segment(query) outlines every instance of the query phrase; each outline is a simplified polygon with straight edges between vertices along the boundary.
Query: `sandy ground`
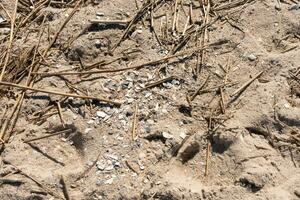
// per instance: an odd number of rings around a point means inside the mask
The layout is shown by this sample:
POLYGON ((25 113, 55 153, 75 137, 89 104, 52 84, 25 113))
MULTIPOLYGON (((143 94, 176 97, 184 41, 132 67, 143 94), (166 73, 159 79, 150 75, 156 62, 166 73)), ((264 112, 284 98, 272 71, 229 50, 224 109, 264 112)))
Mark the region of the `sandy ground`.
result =
MULTIPOLYGON (((72 16, 73 8, 77 2, 48 1, 23 24, 25 18, 44 1, 19 1, 16 17, 15 31, 8 63, 0 87, 0 128, 4 130, 0 170, 0 199, 8 200, 35 199, 159 199, 163 200, 196 199, 295 200, 300 198, 300 29, 300 5, 295 1, 256 0, 242 1, 198 1, 180 0, 176 1, 108 0, 85 1, 72 16), (64 93, 94 97, 94 100, 66 96, 64 93), (11 87, 4 86, 3 82, 18 84, 11 87), (19 85, 27 85, 30 89, 20 90, 19 85), (20 105, 18 101, 23 92, 24 98, 20 105), (28 85, 27 77, 32 77, 32 83, 28 85), (56 32, 58 37, 50 47, 56 32), (49 94, 49 90, 64 94, 49 94), (13 112, 17 104, 20 108, 18 112, 13 112), (50 134, 57 134, 51 137, 39 138, 50 134), (32 87, 47 91, 33 91, 32 87), (109 103, 95 98, 105 98, 109 103), (58 32, 64 22, 68 23, 58 32), (120 106, 113 104, 120 101, 120 106), (70 21, 65 20, 71 15, 70 21)), ((3 0, 0 20, 1 52, 7 52, 14 10, 14 1, 3 0)), ((7 54, 1 53, 1 68, 2 72, 7 54)))

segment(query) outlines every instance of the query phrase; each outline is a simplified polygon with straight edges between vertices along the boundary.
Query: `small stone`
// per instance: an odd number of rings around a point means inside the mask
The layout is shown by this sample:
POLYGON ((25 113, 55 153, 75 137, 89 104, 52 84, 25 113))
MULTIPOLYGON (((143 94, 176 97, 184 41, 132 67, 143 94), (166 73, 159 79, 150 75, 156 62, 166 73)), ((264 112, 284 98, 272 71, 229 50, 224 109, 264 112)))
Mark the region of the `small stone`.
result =
POLYGON ((281 7, 279 5, 275 5, 275 9, 279 11, 281 11, 281 7))
POLYGON ((145 168, 143 164, 142 165, 141 161, 138 160, 138 164, 141 170, 144 170, 145 168))
POLYGON ((171 88, 172 86, 172 84, 170 83, 163 83, 162 85, 166 88, 171 88))
POLYGON ((180 81, 176 80, 172 80, 172 84, 175 85, 180 85, 180 81))
POLYGON ((100 12, 96 12, 96 16, 99 17, 103 17, 104 15, 104 13, 100 12))
POLYGON ((6 19, 2 16, 0 14, 0 23, 2 23, 6 21, 6 19))
POLYGON ((181 138, 184 139, 186 138, 186 133, 185 132, 181 132, 180 135, 181 138))
POLYGON ((145 98, 147 98, 151 96, 152 94, 149 92, 145 94, 145 98))
POLYGON ((101 111, 97 111, 97 113, 96 113, 99 118, 104 118, 108 116, 105 112, 101 111))
POLYGON ((173 135, 170 134, 166 132, 163 132, 162 135, 164 138, 169 139, 173 138, 173 135))
POLYGON ((109 135, 113 135, 113 133, 114 133, 112 129, 109 129, 108 132, 109 135))
POLYGON ((98 161, 96 164, 97 168, 102 171, 105 170, 106 166, 106 164, 104 160, 100 160, 102 161, 98 161))
POLYGON ((101 48, 102 44, 100 40, 97 39, 95 42, 96 49, 97 48, 101 48))
POLYGON ((290 107, 289 103, 285 103, 284 106, 286 108, 290 108, 290 107))
POLYGON ((146 154, 142 152, 141 152, 138 157, 139 157, 140 160, 143 160, 146 156, 146 154))
POLYGON ((140 34, 144 31, 142 29, 138 29, 137 32, 139 34, 140 34))
POLYGON ((116 161, 113 161, 113 162, 114 167, 121 167, 121 166, 120 162, 116 161))
POLYGON ((255 61, 257 58, 254 54, 250 54, 246 57, 251 61, 255 61))

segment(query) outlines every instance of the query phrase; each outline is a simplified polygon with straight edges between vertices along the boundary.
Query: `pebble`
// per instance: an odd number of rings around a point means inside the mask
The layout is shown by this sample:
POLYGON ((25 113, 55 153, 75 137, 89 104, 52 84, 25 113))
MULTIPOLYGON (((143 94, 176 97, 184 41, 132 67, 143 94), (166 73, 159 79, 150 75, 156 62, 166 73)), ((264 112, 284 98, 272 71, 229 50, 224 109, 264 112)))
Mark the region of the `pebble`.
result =
POLYGON ((145 94, 145 98, 147 98, 151 96, 153 94, 149 92, 145 94))
POLYGON ((97 48, 101 48, 102 44, 100 40, 97 39, 95 42, 96 49, 97 48))
POLYGON ((105 170, 106 166, 106 164, 104 160, 99 160, 101 161, 97 161, 96 165, 98 169, 102 171, 105 170))
POLYGON ((104 15, 104 13, 100 12, 96 12, 96 16, 99 17, 103 17, 104 15))
POLYGON ((143 164, 142 164, 140 160, 138 160, 138 164, 141 170, 144 170, 145 168, 143 164))
POLYGON ((104 118, 108 116, 105 112, 101 111, 97 111, 97 113, 96 113, 98 117, 103 118, 104 118))
POLYGON ((181 132, 180 135, 181 138, 184 139, 186 138, 186 133, 185 132, 181 132))
POLYGON ((146 154, 142 152, 138 154, 140 155, 138 156, 140 160, 143 160, 146 156, 146 154))
POLYGON ((166 132, 162 132, 162 136, 167 139, 169 139, 173 138, 173 135, 170 134, 166 132))
POLYGON ((2 16, 0 14, 0 23, 2 23, 6 21, 6 19, 2 16))
POLYGON ((281 11, 281 8, 279 4, 276 4, 275 7, 276 10, 281 11))
POLYGON ((255 61, 257 58, 254 54, 250 54, 246 57, 251 61, 255 61))

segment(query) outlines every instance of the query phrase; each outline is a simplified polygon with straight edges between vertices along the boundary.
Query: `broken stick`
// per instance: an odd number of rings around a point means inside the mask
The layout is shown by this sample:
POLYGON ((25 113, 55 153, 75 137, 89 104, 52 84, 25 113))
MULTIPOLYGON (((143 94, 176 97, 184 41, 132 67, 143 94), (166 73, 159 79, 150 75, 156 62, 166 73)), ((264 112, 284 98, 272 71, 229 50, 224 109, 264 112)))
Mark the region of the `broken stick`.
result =
POLYGON ((117 24, 122 25, 126 25, 131 21, 129 20, 107 20, 93 19, 95 20, 90 20, 90 23, 95 24, 100 24, 111 25, 115 25, 117 24))
POLYGON ((51 137, 58 135, 59 135, 70 132, 71 130, 72 132, 72 129, 68 129, 66 130, 60 131, 56 133, 51 134, 43 136, 30 139, 24 140, 24 143, 28 143, 30 142, 39 140, 51 137))
POLYGON ((17 84, 6 82, 0 81, 0 85, 1 85, 9 87, 14 87, 19 88, 25 90, 30 90, 35 92, 39 92, 49 94, 59 95, 62 96, 78 98, 87 99, 96 100, 112 104, 117 106, 121 106, 121 104, 120 102, 110 101, 112 100, 96 97, 83 95, 79 95, 68 93, 64 93, 55 91, 51 91, 47 90, 34 88, 26 86, 24 86, 17 84))
POLYGON ((136 103, 135 108, 133 119, 132 128, 132 141, 135 141, 137 137, 136 132, 137 121, 138 111, 138 103, 136 103))
POLYGON ((238 95, 239 95, 253 82, 262 75, 264 71, 262 71, 257 74, 251 79, 244 84, 238 89, 230 95, 232 97, 238 95))

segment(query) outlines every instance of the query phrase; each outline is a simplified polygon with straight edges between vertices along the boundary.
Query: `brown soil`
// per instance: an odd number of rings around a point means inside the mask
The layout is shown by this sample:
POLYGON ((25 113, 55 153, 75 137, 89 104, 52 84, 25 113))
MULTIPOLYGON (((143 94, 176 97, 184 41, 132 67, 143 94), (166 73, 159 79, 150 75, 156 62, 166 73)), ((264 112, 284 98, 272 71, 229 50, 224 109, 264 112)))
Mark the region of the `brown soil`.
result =
POLYGON ((15 1, 2 0, 0 13, 1 69, 3 76, 0 86, 0 128, 1 132, 0 199, 89 199, 159 199, 163 200, 196 199, 300 199, 300 40, 300 6, 295 0, 279 1, 237 0, 231 1, 217 0, 213 1, 179 0, 85 0, 76 7, 77 1, 19 0, 15 20, 14 15, 15 1), (89 96, 93 98, 66 97, 64 93, 89 96), (67 72, 77 72, 89 74, 64 74, 67 72), (56 91, 62 95, 50 94, 49 91, 56 91), (57 134, 51 137, 39 138, 50 134, 57 134), (95 19, 107 22, 92 23, 95 19), (102 101, 101 97, 114 102, 102 101), (22 90, 19 86, 29 86, 22 90), (14 28, 11 36, 11 23, 14 28), (113 104, 120 101, 121 106, 113 104))

